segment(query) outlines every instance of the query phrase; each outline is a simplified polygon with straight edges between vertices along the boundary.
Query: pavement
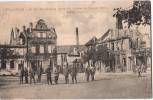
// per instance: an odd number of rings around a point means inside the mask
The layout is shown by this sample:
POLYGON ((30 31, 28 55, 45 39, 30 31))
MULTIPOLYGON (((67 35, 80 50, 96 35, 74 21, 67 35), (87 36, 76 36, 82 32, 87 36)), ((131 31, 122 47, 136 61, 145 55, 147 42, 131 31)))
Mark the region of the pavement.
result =
POLYGON ((5 99, 10 99, 14 98, 21 99, 67 99, 105 99, 105 98, 109 99, 114 98, 118 99, 125 98, 144 98, 142 99, 151 98, 152 96, 151 77, 151 73, 145 73, 141 75, 143 76, 138 78, 138 75, 133 73, 96 73, 95 77, 95 81, 92 81, 86 82, 84 73, 80 73, 78 76, 78 83, 73 85, 70 81, 70 84, 65 84, 64 77, 63 75, 60 75, 59 80, 59 84, 55 85, 47 85, 46 79, 46 75, 43 75, 41 83, 37 83, 36 85, 32 84, 19 84, 19 79, 18 77, 6 76, 0 76, 0 98, 5 99))

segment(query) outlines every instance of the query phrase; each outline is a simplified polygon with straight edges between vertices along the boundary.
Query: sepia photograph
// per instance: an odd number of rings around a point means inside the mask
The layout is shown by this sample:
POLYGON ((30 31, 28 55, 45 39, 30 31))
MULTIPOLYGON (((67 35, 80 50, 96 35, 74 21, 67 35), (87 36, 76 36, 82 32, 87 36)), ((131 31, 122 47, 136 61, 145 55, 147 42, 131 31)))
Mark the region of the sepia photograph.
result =
POLYGON ((33 1, 21 1, 5 2, 0 1, 0 77, 0 99, 152 99, 152 52, 151 48, 152 43, 151 32, 151 0, 120 0, 74 1, 33 1))

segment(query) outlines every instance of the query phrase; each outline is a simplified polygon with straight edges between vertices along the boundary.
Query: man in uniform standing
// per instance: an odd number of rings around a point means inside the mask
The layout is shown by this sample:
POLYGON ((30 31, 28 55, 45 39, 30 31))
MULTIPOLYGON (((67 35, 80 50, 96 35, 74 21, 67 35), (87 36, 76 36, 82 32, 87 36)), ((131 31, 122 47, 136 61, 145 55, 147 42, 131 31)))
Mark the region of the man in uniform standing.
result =
POLYGON ((38 69, 38 80, 37 80, 39 84, 41 82, 41 78, 43 71, 43 69, 41 65, 38 69))
POLYGON ((54 72, 55 84, 58 84, 58 81, 59 73, 57 68, 55 68, 54 72))
POLYGON ((30 84, 32 84, 32 79, 34 82, 35 85, 35 76, 34 69, 32 68, 30 68, 29 72, 30 80, 30 84))
POLYGON ((50 66, 49 65, 47 69, 46 69, 47 81, 48 85, 51 84, 52 86, 52 82, 51 73, 52 71, 50 66))
POLYGON ((24 71, 25 77, 25 83, 28 84, 28 70, 29 69, 25 68, 25 73, 24 71))
POLYGON ((64 67, 63 72, 63 73, 65 77, 65 83, 68 84, 69 82, 69 77, 70 71, 68 63, 68 61, 64 67))
POLYGON ((137 65, 138 77, 141 77, 141 66, 139 65, 137 65))
POLYGON ((23 84, 24 73, 24 69, 23 65, 19 65, 21 66, 20 75, 20 84, 23 84))

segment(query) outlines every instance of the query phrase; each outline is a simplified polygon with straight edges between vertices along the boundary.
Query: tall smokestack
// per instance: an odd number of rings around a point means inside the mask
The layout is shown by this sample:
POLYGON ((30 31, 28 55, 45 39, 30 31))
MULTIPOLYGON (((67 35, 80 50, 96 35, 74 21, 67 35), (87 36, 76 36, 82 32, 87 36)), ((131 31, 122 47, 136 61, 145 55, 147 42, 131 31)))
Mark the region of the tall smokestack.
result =
POLYGON ((33 23, 31 21, 29 24, 30 28, 30 32, 32 32, 33 27, 33 23))
POLYGON ((76 40, 77 50, 79 46, 79 38, 78 27, 76 27, 76 40))

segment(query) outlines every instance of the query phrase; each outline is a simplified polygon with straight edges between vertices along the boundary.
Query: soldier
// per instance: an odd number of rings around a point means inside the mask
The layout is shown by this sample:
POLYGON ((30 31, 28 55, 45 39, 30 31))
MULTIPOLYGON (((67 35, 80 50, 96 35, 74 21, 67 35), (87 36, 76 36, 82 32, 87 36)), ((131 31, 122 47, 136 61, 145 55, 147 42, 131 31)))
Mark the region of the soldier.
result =
POLYGON ((38 71, 38 80, 37 80, 39 84, 41 82, 41 78, 42 74, 43 71, 42 66, 41 66, 38 71))
POLYGON ((25 83, 28 84, 28 71, 26 67, 25 69, 25 73, 24 71, 25 77, 25 83))
POLYGON ((20 84, 23 84, 24 73, 24 69, 22 65, 21 64, 20 76, 20 84))
POLYGON ((51 71, 52 71, 49 65, 47 69, 46 69, 47 81, 48 85, 51 84, 52 86, 52 84, 51 71))
POLYGON ((63 73, 65 77, 65 82, 66 84, 69 83, 69 74, 70 72, 68 62, 67 63, 63 70, 63 73))
POLYGON ((58 84, 58 81, 59 73, 57 68, 55 68, 54 72, 55 84, 58 84))
POLYGON ((71 67, 71 71, 72 83, 74 83, 74 79, 76 84, 77 82, 77 78, 78 68, 76 64, 73 64, 72 69, 71 67))
POLYGON ((89 81, 90 73, 90 68, 89 67, 91 66, 87 65, 87 67, 85 69, 86 81, 88 82, 89 81))
POLYGON ((94 68, 96 67, 91 66, 90 69, 91 80, 94 81, 94 77, 96 69, 94 68))
POLYGON ((30 84, 32 84, 32 79, 34 82, 35 85, 35 73, 33 68, 30 68, 29 72, 30 80, 30 84))
POLYGON ((139 65, 137 65, 138 77, 141 77, 141 66, 139 65))

